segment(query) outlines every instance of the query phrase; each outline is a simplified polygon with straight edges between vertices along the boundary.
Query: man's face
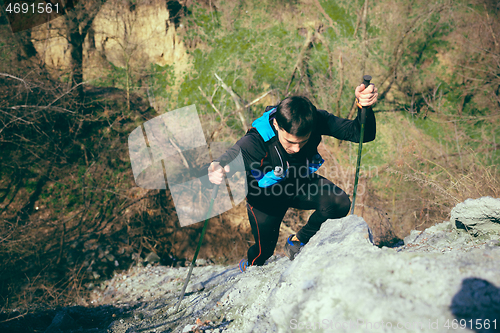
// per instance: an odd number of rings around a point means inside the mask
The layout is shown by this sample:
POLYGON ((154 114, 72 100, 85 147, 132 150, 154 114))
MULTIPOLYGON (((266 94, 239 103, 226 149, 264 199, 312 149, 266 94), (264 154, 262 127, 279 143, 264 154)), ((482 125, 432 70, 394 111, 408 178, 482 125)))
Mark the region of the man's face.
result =
POLYGON ((288 154, 294 154, 300 151, 300 150, 307 142, 310 136, 310 132, 307 136, 299 137, 293 135, 280 128, 277 123, 276 119, 273 119, 273 124, 278 132, 278 138, 281 144, 285 150, 288 154))

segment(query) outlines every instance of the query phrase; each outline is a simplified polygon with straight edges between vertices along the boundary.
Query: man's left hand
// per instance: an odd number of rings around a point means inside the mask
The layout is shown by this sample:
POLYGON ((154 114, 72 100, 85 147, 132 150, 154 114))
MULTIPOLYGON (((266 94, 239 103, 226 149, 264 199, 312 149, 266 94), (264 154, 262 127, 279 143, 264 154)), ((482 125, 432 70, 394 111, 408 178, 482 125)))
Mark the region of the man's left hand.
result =
POLYGON ((378 93, 378 91, 374 84, 370 84, 366 89, 364 85, 365 84, 360 84, 355 90, 355 95, 358 100, 360 105, 366 107, 374 105, 377 101, 378 93))

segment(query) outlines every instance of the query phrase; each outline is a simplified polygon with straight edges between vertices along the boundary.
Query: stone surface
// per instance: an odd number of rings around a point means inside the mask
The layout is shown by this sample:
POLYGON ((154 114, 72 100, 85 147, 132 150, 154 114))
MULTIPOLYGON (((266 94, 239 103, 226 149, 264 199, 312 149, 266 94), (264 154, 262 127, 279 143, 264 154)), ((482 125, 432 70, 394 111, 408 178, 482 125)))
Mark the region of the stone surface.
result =
POLYGON ((468 199, 463 202, 456 205, 451 212, 451 221, 456 228, 468 230, 472 235, 476 236, 487 233, 493 233, 500 234, 500 199, 496 199, 491 197, 484 197, 477 199, 468 199))
POLYGON ((189 324, 192 331, 247 332, 334 331, 345 332, 400 331, 447 332, 460 321, 470 323, 475 327, 459 328, 461 332, 499 332, 500 290, 500 252, 499 235, 492 233, 475 238, 464 230, 456 229, 451 222, 443 222, 421 232, 413 232, 405 241, 405 245, 398 248, 378 248, 372 244, 368 226, 361 217, 349 216, 342 219, 328 220, 292 262, 285 257, 273 256, 263 267, 249 267, 246 272, 240 273, 237 267, 211 266, 194 268, 189 288, 181 304, 179 314, 174 311, 188 268, 147 267, 134 269, 124 281, 120 276, 109 282, 104 292, 95 294, 95 304, 104 304, 113 300, 138 305, 131 312, 144 314, 144 319, 138 322, 132 318, 114 322, 108 330, 115 333, 147 331, 154 327, 164 331, 181 332, 189 324), (477 320, 490 325, 489 331, 474 325, 477 320), (143 289, 131 290, 124 282, 143 289), (148 289, 151 295, 144 299, 144 289, 148 289), (492 327, 496 318, 496 330, 492 327))
POLYGON ((155 263, 159 262, 161 258, 154 252, 151 252, 146 256, 145 261, 149 263, 155 263))

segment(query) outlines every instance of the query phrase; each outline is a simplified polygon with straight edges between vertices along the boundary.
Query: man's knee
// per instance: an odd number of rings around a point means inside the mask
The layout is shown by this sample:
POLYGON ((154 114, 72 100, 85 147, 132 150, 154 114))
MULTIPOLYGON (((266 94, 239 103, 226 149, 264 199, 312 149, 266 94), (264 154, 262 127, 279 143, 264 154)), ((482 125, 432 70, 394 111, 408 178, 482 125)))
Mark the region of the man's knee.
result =
POLYGON ((344 193, 339 200, 338 209, 341 216, 339 217, 343 217, 347 216, 350 210, 351 204, 351 202, 347 194, 344 193))
POLYGON ((347 216, 349 212, 351 204, 349 197, 346 193, 342 191, 342 193, 334 193, 329 195, 325 197, 327 203, 322 207, 321 211, 325 217, 330 218, 339 218, 347 216))

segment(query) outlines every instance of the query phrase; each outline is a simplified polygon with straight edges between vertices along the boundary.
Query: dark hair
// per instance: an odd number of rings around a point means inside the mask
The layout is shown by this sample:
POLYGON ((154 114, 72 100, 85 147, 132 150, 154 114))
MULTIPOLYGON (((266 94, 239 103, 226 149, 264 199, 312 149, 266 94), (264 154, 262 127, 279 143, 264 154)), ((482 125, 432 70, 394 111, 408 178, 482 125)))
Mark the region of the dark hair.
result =
POLYGON ((288 133, 299 137, 306 136, 312 131, 315 119, 317 109, 306 97, 300 96, 294 96, 283 99, 278 105, 275 117, 279 127, 288 133))

